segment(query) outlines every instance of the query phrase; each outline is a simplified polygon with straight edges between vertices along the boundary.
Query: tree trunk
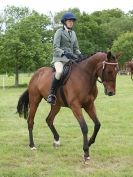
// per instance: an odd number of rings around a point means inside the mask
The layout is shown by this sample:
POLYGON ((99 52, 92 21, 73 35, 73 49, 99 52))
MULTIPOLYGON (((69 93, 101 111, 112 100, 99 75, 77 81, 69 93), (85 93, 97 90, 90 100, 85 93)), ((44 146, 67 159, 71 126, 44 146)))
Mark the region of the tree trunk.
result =
POLYGON ((18 67, 16 67, 15 76, 15 87, 18 87, 19 85, 19 72, 18 67))

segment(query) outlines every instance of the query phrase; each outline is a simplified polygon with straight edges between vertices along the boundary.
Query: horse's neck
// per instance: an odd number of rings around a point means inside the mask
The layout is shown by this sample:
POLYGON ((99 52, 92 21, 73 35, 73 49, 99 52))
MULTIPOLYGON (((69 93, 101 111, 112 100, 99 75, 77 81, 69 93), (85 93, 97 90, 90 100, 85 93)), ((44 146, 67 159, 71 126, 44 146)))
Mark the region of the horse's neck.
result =
POLYGON ((97 71, 98 73, 98 69, 102 63, 105 59, 106 55, 103 53, 98 53, 100 54, 95 54, 95 55, 90 57, 81 63, 81 66, 86 73, 87 75, 88 84, 92 85, 92 88, 95 84, 96 86, 96 82, 98 77, 97 71))
POLYGON ((94 75, 96 75, 97 68, 99 63, 102 62, 103 59, 100 59, 96 57, 94 58, 93 56, 85 60, 81 63, 81 66, 86 73, 89 73, 87 74, 92 76, 90 77, 94 77, 94 75))

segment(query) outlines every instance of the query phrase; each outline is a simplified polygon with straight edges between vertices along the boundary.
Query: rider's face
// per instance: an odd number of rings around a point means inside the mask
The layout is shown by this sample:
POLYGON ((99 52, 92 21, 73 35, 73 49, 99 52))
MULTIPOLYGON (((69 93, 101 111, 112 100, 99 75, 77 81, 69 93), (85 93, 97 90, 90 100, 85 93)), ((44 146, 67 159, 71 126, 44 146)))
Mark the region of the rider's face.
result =
POLYGON ((74 20, 66 20, 66 22, 65 22, 67 27, 70 28, 72 28, 74 24, 74 20))

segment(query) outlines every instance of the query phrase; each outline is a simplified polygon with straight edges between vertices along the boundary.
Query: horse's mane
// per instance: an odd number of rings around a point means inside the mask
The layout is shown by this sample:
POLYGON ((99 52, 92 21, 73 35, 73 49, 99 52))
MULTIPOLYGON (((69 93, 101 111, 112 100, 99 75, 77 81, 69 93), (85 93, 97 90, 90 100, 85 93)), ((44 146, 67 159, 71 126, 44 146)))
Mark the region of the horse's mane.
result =
POLYGON ((85 60, 99 52, 107 53, 108 52, 100 51, 95 51, 95 52, 87 54, 85 54, 84 53, 83 58, 80 58, 76 60, 77 63, 81 62, 85 60))

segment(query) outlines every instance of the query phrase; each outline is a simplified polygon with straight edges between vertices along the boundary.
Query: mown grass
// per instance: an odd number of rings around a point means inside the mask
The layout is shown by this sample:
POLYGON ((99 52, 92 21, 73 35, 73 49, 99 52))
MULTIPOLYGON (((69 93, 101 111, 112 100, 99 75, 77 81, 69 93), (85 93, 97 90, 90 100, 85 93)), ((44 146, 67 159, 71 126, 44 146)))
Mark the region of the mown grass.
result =
MULTIPOLYGON (((129 76, 118 76, 117 81, 117 91, 116 95, 112 97, 108 97, 104 95, 102 85, 98 84, 99 90, 99 94, 96 103, 97 113, 102 125, 95 143, 90 149, 91 160, 89 165, 85 166, 82 161, 82 157, 83 153, 82 148, 82 135, 78 124, 71 111, 66 108, 62 108, 55 120, 55 126, 56 126, 61 138, 61 147, 58 149, 54 149, 52 145, 53 141, 53 137, 49 129, 46 124, 45 120, 51 107, 43 101, 42 101, 38 109, 35 120, 34 131, 34 137, 37 149, 36 151, 31 151, 28 145, 28 138, 27 123, 23 118, 19 118, 16 112, 16 107, 19 96, 26 88, 10 88, 0 89, 0 99, 1 97, 0 106, 0 177, 42 177, 46 176, 51 177, 104 177, 133 177, 133 171, 132 169, 133 165, 133 100, 133 82, 131 81, 129 76)), ((84 111, 84 115, 89 128, 89 137, 93 130, 93 124, 84 111)), ((28 83, 29 77, 24 77, 24 83, 28 83)), ((12 84, 10 77, 9 79, 10 86, 12 84)))

